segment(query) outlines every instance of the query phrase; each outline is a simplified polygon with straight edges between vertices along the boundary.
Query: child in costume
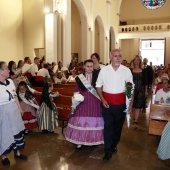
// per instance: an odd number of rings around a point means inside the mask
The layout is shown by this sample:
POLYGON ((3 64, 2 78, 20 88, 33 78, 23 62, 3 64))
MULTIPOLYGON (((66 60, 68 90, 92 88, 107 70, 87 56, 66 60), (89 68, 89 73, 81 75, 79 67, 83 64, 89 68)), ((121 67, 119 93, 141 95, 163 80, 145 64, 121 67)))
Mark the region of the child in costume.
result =
POLYGON ((45 83, 43 89, 41 101, 41 103, 40 107, 38 120, 39 124, 39 129, 43 131, 44 132, 54 133, 54 129, 58 127, 58 111, 54 102, 53 103, 53 98, 59 96, 59 93, 57 92, 52 92, 53 88, 53 84, 51 83, 45 83))
POLYGON ((22 117, 25 127, 25 133, 26 135, 29 131, 30 130, 36 128, 38 125, 36 115, 36 109, 40 108, 39 107, 38 104, 36 100, 33 96, 33 93, 36 91, 31 88, 28 88, 27 84, 25 83, 27 82, 22 81, 18 84, 17 93, 20 103, 21 107, 24 113, 23 117, 22 117))

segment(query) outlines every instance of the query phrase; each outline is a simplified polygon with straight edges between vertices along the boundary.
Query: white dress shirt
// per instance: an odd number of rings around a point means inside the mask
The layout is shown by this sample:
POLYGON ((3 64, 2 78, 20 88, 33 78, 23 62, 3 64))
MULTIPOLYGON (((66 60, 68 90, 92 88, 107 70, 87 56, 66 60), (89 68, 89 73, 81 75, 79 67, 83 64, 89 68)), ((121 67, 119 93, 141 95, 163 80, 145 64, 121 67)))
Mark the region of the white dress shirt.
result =
POLYGON ((22 73, 24 73, 28 71, 28 73, 31 66, 30 64, 26 63, 25 63, 22 68, 22 73))
POLYGON ((48 70, 44 68, 43 68, 39 70, 37 74, 37 76, 47 77, 50 78, 50 76, 48 70))
POLYGON ((14 99, 16 95, 15 89, 16 90, 15 86, 12 80, 10 79, 5 80, 10 82, 9 83, 8 85, 0 85, 0 105, 2 105, 12 102, 13 102, 16 100, 14 99), (9 91, 13 98, 10 100, 9 99, 9 92, 8 94, 7 89, 9 91))
POLYGON ((110 65, 103 67, 99 73, 98 78, 96 83, 96 87, 102 87, 103 85, 103 91, 107 93, 114 94, 125 92, 125 83, 129 82, 133 83, 133 79, 132 74, 129 68, 125 67, 126 66, 120 65, 119 67, 116 71, 114 70, 111 64, 110 65))
POLYGON ((32 76, 36 76, 35 72, 36 73, 38 73, 38 68, 37 64, 33 63, 32 63, 30 67, 29 72, 30 72, 32 76))

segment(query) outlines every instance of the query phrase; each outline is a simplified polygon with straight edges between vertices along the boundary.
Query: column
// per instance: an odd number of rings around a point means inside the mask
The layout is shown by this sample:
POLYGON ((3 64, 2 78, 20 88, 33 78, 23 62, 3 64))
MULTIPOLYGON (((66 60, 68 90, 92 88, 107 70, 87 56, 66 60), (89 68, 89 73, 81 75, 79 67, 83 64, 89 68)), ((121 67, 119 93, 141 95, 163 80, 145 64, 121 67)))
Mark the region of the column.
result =
POLYGON ((109 56, 110 50, 109 52, 110 38, 110 14, 111 0, 106 0, 107 6, 107 21, 106 36, 106 48, 104 62, 107 63, 109 62, 109 56))
POLYGON ((45 51, 46 61, 50 63, 53 62, 57 62, 57 26, 56 21, 57 23, 57 14, 53 13, 48 13, 50 14, 45 14, 45 51))
POLYGON ((63 0, 63 65, 67 67, 71 61, 71 0, 63 0))

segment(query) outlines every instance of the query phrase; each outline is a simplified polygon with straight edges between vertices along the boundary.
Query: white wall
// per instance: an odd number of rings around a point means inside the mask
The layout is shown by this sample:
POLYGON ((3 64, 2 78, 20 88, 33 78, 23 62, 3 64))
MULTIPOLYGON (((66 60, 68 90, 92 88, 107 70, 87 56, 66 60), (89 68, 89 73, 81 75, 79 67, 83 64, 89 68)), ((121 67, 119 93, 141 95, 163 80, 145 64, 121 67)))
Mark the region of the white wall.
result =
POLYGON ((23 38, 24 44, 24 57, 27 56, 29 56, 32 60, 34 56, 34 48, 44 48, 44 33, 45 35, 44 26, 44 21, 45 23, 44 14, 44 0, 23 0, 23 15, 24 19, 23 22, 23 26, 24 40, 23 38))
POLYGON ((123 39, 125 40, 121 40, 121 48, 123 55, 123 59, 125 59, 129 62, 136 56, 134 55, 138 55, 139 51, 139 39, 123 39))
POLYGON ((168 0, 166 2, 162 7, 156 10, 148 10, 142 5, 141 0, 122 0, 121 6, 120 9, 120 21, 128 21, 128 24, 141 24, 146 23, 150 24, 153 23, 157 23, 170 22, 170 12, 169 14, 170 1, 168 0))
POLYGON ((81 24, 82 26, 81 22, 80 15, 76 5, 75 5, 74 1, 72 1, 71 6, 71 53, 78 53, 78 58, 80 62, 82 57, 81 50, 81 24))
POLYGON ((1 0, 0 3, 0 60, 3 61, 9 62, 11 60, 18 62, 19 59, 23 59, 23 26, 22 21, 23 17, 22 10, 22 0, 1 0))

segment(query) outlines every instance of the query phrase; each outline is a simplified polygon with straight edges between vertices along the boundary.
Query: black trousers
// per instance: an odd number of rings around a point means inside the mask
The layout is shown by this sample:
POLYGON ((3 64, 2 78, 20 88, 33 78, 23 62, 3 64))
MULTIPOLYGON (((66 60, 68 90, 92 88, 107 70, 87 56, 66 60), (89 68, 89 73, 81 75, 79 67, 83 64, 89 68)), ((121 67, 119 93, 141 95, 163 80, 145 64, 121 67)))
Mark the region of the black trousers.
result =
POLYGON ((118 105, 109 105, 109 108, 104 108, 101 103, 102 110, 102 114, 104 119, 104 149, 105 153, 112 153, 112 149, 117 146, 118 143, 120 139, 122 128, 125 119, 126 113, 124 111, 126 108, 126 104, 118 105))

